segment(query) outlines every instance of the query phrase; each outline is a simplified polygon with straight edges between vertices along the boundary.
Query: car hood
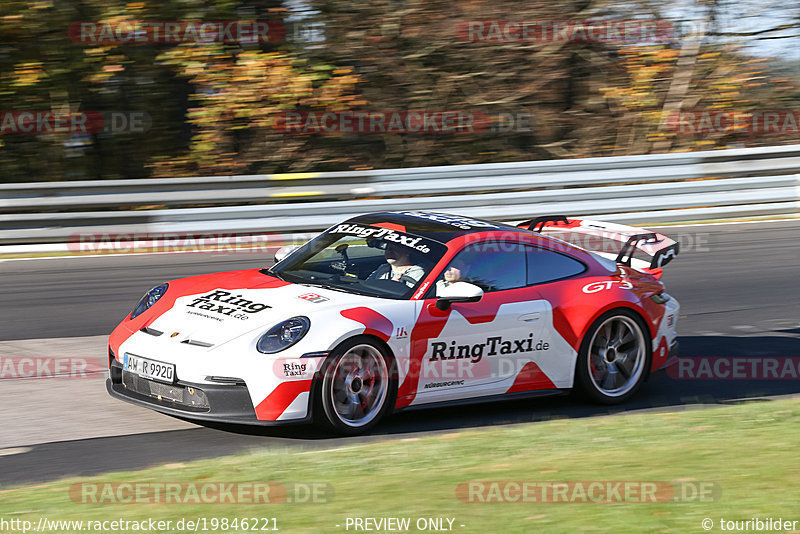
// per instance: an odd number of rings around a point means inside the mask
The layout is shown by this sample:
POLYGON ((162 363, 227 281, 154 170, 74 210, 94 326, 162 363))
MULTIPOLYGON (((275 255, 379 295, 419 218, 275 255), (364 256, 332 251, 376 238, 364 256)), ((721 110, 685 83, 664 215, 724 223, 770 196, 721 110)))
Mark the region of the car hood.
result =
POLYGON ((348 307, 368 305, 381 299, 299 284, 287 283, 275 284, 275 279, 270 277, 264 284, 247 284, 251 287, 241 287, 241 278, 224 276, 216 277, 214 284, 205 279, 200 288, 196 285, 173 289, 184 293, 175 299, 173 305, 149 324, 146 332, 158 336, 168 336, 174 340, 202 347, 213 347, 252 331, 263 331, 288 318, 300 315, 306 316, 313 320, 313 316, 336 312, 348 307))

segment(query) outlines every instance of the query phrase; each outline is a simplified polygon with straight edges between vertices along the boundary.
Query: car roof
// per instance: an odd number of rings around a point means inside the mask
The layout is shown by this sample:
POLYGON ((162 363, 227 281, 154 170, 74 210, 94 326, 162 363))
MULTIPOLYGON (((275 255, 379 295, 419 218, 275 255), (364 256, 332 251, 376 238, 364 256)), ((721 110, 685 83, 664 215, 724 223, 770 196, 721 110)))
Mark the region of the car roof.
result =
POLYGON ((490 231, 512 231, 516 233, 528 233, 524 230, 507 224, 438 212, 407 210, 403 211, 373 213, 360 216, 350 219, 349 222, 365 224, 376 226, 394 226, 396 230, 418 235, 442 243, 446 243, 455 238, 467 234, 490 231))

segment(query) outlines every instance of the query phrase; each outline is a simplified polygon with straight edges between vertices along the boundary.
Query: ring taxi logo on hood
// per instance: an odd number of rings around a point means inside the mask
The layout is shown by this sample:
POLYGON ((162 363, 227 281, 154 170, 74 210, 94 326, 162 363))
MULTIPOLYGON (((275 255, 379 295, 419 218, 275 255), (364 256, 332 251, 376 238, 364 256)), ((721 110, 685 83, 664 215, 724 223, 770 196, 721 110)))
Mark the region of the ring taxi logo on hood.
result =
POLYGON ((257 313, 272 307, 268 305, 243 298, 241 294, 235 294, 229 291, 221 290, 217 289, 207 294, 197 297, 190 303, 185 306, 188 308, 195 308, 233 317, 242 320, 247 320, 250 314, 257 313))

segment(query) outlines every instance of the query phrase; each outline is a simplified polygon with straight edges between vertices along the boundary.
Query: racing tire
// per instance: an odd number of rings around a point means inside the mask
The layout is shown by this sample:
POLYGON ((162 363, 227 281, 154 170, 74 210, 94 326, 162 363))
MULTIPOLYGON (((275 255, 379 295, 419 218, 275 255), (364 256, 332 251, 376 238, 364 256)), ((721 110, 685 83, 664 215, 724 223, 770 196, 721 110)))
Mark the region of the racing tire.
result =
POLYGON ((368 336, 358 336, 346 340, 335 349, 326 361, 320 374, 320 382, 315 400, 314 419, 318 426, 341 435, 359 435, 372 429, 395 404, 398 386, 395 360, 386 348, 368 336))
POLYGON ((593 402, 600 404, 611 405, 623 403, 636 393, 648 376, 652 360, 652 342, 649 337, 649 330, 640 316, 632 311, 624 308, 617 308, 602 314, 589 328, 582 342, 577 360, 575 374, 575 384, 584 397, 593 402))

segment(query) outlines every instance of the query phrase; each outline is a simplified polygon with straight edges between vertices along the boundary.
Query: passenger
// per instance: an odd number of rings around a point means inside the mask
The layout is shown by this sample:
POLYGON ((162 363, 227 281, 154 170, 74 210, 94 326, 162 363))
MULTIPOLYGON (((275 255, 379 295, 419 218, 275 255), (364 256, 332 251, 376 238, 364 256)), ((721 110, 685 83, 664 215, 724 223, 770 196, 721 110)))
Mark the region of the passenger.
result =
POLYGON ((465 281, 465 279, 469 269, 469 263, 463 258, 456 257, 445 270, 443 274, 444 279, 436 281, 436 292, 438 296, 444 288, 448 287, 456 282, 465 281))

